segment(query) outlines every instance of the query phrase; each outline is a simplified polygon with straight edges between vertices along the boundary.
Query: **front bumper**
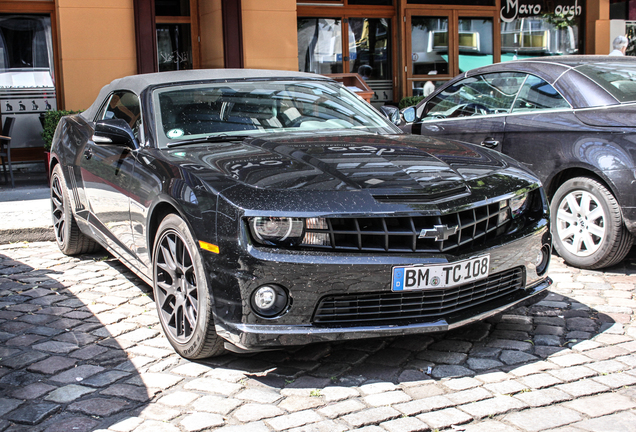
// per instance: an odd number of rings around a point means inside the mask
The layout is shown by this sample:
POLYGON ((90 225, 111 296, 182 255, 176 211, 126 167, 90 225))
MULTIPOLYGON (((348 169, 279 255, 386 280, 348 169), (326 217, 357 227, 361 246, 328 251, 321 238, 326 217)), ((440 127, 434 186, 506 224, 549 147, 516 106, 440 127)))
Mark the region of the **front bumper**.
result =
POLYGON ((228 341, 232 346, 225 345, 229 350, 240 351, 248 351, 287 346, 303 345, 311 343, 341 341, 371 338, 399 336, 424 333, 444 332, 485 319, 508 309, 527 300, 539 297, 537 301, 544 297, 540 294, 547 294, 547 290, 552 283, 550 277, 546 278, 512 296, 502 299, 496 304, 489 304, 466 310, 462 318, 449 322, 443 319, 437 321, 405 325, 362 326, 356 327, 330 328, 322 328, 309 325, 273 325, 225 323, 216 325, 216 332, 228 341))
POLYGON ((522 269, 524 280, 517 290, 496 296, 489 300, 431 319, 385 321, 376 325, 363 323, 341 326, 315 324, 314 319, 317 306, 325 297, 343 295, 365 295, 369 293, 391 293, 391 271, 394 266, 426 264, 449 263, 466 259, 468 255, 452 256, 441 254, 408 254, 386 255, 315 253, 293 253, 276 249, 249 247, 235 255, 223 256, 208 256, 207 265, 210 270, 210 283, 215 301, 215 325, 217 333, 231 344, 243 350, 258 350, 320 342, 382 337, 445 331, 480 320, 514 306, 544 292, 553 283, 543 272, 540 276, 536 271, 537 256, 547 249, 551 250, 551 238, 546 219, 515 234, 504 243, 496 241, 471 255, 490 254, 490 274, 504 273, 512 269, 522 269), (249 298, 260 285, 273 283, 283 287, 291 294, 292 303, 286 313, 274 319, 258 317, 251 308, 249 298))

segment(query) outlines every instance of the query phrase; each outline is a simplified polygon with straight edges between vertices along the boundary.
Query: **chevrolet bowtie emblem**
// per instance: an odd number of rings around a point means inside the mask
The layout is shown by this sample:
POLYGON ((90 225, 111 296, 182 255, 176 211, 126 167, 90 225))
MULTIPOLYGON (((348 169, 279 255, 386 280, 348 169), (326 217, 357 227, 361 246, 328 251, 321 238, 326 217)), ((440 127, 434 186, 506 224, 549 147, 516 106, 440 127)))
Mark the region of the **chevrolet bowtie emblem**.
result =
POLYGON ((458 226, 449 227, 446 225, 434 225, 433 229, 422 229, 420 233, 418 238, 432 238, 436 241, 446 241, 452 235, 456 234, 458 230, 458 226))

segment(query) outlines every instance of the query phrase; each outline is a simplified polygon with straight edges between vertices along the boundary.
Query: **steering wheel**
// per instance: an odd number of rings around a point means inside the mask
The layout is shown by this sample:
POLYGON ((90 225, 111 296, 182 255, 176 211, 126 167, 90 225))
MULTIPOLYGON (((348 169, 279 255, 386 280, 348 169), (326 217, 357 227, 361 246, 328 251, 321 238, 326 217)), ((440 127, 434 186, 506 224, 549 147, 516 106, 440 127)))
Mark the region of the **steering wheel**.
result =
POLYGON ((491 111, 484 105, 477 103, 469 103, 459 107, 448 117, 465 117, 479 115, 487 115, 491 111))

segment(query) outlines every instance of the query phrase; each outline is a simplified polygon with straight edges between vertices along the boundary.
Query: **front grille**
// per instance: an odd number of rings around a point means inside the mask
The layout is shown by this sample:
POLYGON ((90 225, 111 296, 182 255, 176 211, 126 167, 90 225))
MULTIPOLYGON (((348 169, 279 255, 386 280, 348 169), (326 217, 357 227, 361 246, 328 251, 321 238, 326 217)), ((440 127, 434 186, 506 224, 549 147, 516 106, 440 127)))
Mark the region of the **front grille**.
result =
POLYGON ((462 254, 490 238, 502 234, 505 230, 505 224, 508 219, 502 217, 500 222, 499 215, 508 212, 508 206, 501 206, 499 202, 459 212, 436 216, 396 217, 328 218, 326 229, 308 229, 307 232, 329 237, 329 242, 322 246, 310 245, 314 247, 340 251, 391 252, 403 253, 417 252, 462 254), (443 241, 432 238, 419 238, 422 229, 431 230, 441 225, 453 230, 456 226, 458 231, 443 241))
POLYGON ((432 322, 468 308, 508 295, 525 286, 525 273, 523 267, 518 267, 491 275, 486 279, 453 288, 405 292, 389 292, 328 296, 321 300, 314 314, 313 324, 327 326, 349 326, 391 324, 403 322, 413 323, 420 322, 432 322))

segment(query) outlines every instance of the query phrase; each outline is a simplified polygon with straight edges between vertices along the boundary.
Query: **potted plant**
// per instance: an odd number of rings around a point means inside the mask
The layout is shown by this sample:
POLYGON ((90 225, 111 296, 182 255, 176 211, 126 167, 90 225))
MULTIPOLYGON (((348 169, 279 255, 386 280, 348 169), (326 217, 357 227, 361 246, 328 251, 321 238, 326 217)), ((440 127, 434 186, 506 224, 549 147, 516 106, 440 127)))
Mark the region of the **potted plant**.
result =
POLYGON ((82 111, 51 110, 40 115, 40 119, 43 128, 41 135, 44 142, 45 166, 48 181, 49 179, 49 175, 50 151, 55 131, 60 120, 63 116, 78 113, 82 111))

